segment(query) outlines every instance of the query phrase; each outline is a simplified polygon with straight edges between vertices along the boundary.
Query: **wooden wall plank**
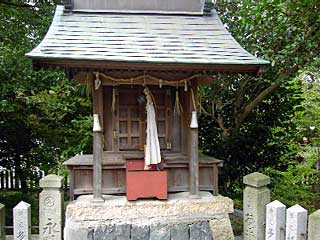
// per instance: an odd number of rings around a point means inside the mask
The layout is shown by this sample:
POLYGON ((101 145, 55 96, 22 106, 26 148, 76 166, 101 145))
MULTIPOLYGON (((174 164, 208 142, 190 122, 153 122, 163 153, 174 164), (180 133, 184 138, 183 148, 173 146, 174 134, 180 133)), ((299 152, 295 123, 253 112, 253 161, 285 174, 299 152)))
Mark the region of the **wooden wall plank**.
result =
POLYGON ((112 151, 113 149, 113 115, 111 110, 112 100, 112 91, 113 91, 111 86, 107 86, 109 87, 103 87, 103 93, 104 103, 103 105, 104 109, 103 114, 104 112, 104 139, 105 139, 104 143, 104 147, 105 151, 112 151))

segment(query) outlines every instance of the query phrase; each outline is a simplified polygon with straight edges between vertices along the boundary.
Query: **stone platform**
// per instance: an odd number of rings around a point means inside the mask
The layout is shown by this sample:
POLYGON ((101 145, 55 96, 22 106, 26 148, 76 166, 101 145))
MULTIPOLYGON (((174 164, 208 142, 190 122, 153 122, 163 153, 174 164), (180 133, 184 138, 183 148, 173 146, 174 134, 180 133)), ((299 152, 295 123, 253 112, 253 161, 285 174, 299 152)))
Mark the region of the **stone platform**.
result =
POLYGON ((105 240, 109 239, 154 240, 199 240, 204 239, 225 240, 234 239, 228 214, 233 212, 233 200, 222 196, 214 196, 208 192, 200 192, 200 198, 190 198, 188 192, 183 193, 169 194, 169 199, 164 201, 158 200, 150 200, 127 201, 126 196, 120 196, 104 195, 105 202, 100 204, 92 203, 92 195, 83 195, 68 205, 66 211, 66 220, 64 232, 64 240, 105 240))

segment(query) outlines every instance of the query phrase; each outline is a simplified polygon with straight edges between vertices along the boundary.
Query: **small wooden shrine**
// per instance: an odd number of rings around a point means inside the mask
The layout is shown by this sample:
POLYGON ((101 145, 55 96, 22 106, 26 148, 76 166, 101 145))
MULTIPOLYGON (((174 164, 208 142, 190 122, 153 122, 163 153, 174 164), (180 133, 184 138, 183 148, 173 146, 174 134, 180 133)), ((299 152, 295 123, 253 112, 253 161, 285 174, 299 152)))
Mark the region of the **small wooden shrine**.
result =
POLYGON ((149 91, 154 108, 159 147, 161 154, 161 163, 155 167, 166 171, 165 182, 160 179, 157 185, 157 178, 152 188, 161 189, 165 183, 165 192, 189 191, 191 195, 197 195, 200 190, 218 192, 218 170, 223 161, 208 157, 199 156, 198 145, 198 130, 197 113, 199 109, 197 101, 198 86, 211 83, 216 73, 258 73, 268 62, 259 59, 244 50, 225 28, 215 11, 206 11, 202 0, 75 0, 69 0, 62 6, 57 7, 51 27, 43 40, 34 50, 26 55, 32 59, 35 68, 60 68, 65 70, 67 76, 92 87, 94 123, 93 155, 77 155, 64 163, 70 170, 71 197, 93 193, 96 200, 100 200, 103 194, 125 194, 130 181, 146 189, 151 178, 142 175, 131 179, 130 171, 146 171, 143 162, 146 156, 147 127, 146 98, 145 90, 149 91))

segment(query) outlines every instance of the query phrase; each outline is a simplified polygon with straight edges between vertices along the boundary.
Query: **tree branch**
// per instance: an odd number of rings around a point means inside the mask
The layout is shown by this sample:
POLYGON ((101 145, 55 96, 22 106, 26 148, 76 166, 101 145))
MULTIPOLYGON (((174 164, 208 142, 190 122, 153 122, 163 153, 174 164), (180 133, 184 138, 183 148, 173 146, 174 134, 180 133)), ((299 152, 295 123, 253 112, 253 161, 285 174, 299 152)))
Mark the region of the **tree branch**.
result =
POLYGON ((239 117, 237 123, 238 127, 240 127, 247 117, 261 102, 273 92, 280 86, 280 81, 277 81, 269 86, 269 87, 265 89, 252 101, 245 107, 243 112, 239 114, 239 117))
POLYGON ((224 138, 228 138, 230 136, 231 130, 230 128, 226 128, 224 124, 224 120, 220 113, 217 114, 217 118, 215 118, 215 120, 218 124, 219 128, 222 129, 223 132, 222 135, 224 138))

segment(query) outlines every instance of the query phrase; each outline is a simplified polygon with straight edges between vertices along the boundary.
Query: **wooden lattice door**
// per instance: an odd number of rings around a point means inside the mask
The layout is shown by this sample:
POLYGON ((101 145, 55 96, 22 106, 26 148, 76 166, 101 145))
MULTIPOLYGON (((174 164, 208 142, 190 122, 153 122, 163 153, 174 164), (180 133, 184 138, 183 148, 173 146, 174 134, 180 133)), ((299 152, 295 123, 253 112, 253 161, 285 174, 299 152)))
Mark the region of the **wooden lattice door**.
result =
MULTIPOLYGON (((120 88, 118 92, 118 108, 119 138, 119 150, 143 150, 146 137, 146 119, 145 102, 137 100, 145 95, 142 88, 120 88)), ((171 115, 171 107, 170 90, 162 89, 151 90, 155 98, 156 104, 156 113, 158 132, 160 147, 162 149, 171 149, 171 130, 170 132, 171 123, 170 119, 171 115)))
POLYGON ((118 100, 119 104, 118 108, 119 118, 119 150, 140 150, 143 145, 141 136, 142 132, 142 125, 145 117, 143 111, 142 106, 139 106, 138 99, 139 95, 141 95, 141 90, 137 89, 119 89, 118 96, 118 100))

